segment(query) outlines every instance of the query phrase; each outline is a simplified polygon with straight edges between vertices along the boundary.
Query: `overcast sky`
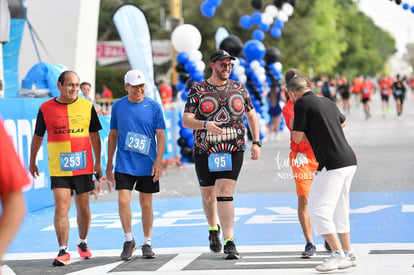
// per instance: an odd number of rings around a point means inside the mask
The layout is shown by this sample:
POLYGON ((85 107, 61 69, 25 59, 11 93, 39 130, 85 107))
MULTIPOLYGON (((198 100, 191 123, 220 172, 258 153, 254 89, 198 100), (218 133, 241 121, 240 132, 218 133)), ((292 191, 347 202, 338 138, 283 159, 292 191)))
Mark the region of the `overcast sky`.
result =
MULTIPOLYGON (((361 11, 362 11, 372 18, 376 25, 387 31, 389 31, 396 41, 399 56, 406 52, 406 44, 410 42, 414 44, 414 14, 409 10, 403 10, 402 5, 397 5, 395 1, 385 0, 359 0, 359 6, 361 11)), ((410 7, 414 6, 414 0, 402 0, 402 3, 408 3, 410 7)))

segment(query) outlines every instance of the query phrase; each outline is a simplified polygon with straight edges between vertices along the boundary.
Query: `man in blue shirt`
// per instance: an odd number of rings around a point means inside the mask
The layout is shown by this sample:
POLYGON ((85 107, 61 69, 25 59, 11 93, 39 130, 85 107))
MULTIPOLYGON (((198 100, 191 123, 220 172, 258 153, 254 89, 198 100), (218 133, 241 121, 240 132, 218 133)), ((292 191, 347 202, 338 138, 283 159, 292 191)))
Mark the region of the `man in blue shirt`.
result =
POLYGON ((136 244, 132 235, 131 222, 132 213, 130 204, 132 188, 139 191, 139 198, 142 214, 142 223, 144 235, 144 241, 142 247, 143 258, 151 258, 155 256, 151 246, 151 240, 153 220, 152 194, 159 192, 159 179, 162 174, 162 161, 166 143, 165 134, 165 123, 162 109, 159 103, 145 96, 145 76, 140 70, 130 70, 125 75, 125 89, 129 94, 113 103, 110 125, 110 131, 108 141, 108 162, 106 172, 107 179, 113 181, 115 177, 118 194, 119 213, 125 236, 125 240, 121 256, 122 260, 129 260, 136 248, 136 244), (117 148, 115 172, 112 176, 113 164, 113 158, 117 148))

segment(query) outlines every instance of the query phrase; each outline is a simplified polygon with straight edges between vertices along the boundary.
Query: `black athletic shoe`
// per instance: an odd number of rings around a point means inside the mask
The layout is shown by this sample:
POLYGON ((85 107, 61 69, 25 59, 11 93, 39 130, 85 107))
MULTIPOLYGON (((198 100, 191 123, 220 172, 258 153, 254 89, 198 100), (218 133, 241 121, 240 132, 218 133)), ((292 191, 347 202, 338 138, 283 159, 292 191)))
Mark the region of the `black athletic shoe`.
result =
POLYGON ((305 247, 305 249, 303 253, 302 254, 302 258, 310 258, 316 255, 316 246, 312 243, 308 242, 305 247))
POLYGON ((151 245, 146 244, 142 246, 142 256, 144 259, 148 259, 156 257, 155 256, 155 254, 152 249, 151 245))
POLYGON ((324 246, 327 251, 332 252, 332 251, 327 241, 325 240, 324 246))
POLYGON ((211 230, 210 229, 209 234, 210 250, 215 253, 220 252, 222 248, 221 237, 221 230, 219 224, 218 226, 218 230, 211 230))
POLYGON ((227 260, 234 259, 240 259, 240 257, 235 245, 233 241, 227 241, 227 242, 224 246, 224 259, 229 259, 227 260))
POLYGON ((132 257, 133 252, 135 251, 137 247, 135 242, 134 239, 131 241, 125 241, 123 246, 123 250, 121 254, 121 259, 124 260, 130 260, 132 257))

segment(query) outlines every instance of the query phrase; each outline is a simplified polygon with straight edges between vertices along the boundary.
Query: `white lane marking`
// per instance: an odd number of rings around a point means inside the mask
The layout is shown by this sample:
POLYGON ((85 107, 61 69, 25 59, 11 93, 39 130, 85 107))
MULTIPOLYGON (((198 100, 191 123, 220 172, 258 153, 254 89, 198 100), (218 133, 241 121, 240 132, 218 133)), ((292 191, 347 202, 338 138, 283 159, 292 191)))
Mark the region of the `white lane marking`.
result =
POLYGON ((158 269, 157 272, 165 272, 180 271, 202 254, 203 253, 188 253, 186 254, 180 254, 175 257, 158 269))
POLYGON ((285 261, 281 262, 238 262, 234 264, 237 265, 243 266, 250 265, 289 265, 293 264, 298 265, 303 265, 314 264, 316 265, 321 263, 321 261, 285 261))
POLYGON ((0 274, 7 275, 16 275, 16 273, 7 265, 2 265, 0 268, 0 274))
MULTIPOLYGON (((269 259, 292 258, 299 258, 300 253, 299 252, 297 256, 293 255, 276 255, 260 256, 262 255, 254 256, 242 256, 243 259, 269 259)), ((324 258, 322 259, 329 257, 329 255, 315 255, 311 257, 312 259, 315 258, 324 258)), ((304 261, 306 261, 309 259, 307 258, 303 258, 304 261)))
POLYGON ((74 272, 70 273, 67 274, 69 275, 84 275, 82 274, 89 275, 95 275, 106 274, 110 271, 115 268, 119 265, 123 263, 125 261, 120 261, 113 263, 104 265, 100 265, 95 267, 89 268, 74 272))
POLYGON ((414 205, 412 204, 408 204, 410 205, 402 205, 402 212, 405 213, 410 212, 414 212, 414 205))

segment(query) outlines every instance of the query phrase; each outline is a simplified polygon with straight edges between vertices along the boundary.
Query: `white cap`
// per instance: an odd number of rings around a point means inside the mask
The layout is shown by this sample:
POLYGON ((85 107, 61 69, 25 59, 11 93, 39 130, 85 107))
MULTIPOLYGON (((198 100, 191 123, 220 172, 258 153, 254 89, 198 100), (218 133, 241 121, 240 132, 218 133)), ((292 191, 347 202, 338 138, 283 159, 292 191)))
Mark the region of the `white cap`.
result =
POLYGON ((129 84, 133 86, 142 85, 142 84, 146 84, 146 82, 144 74, 139 70, 131 70, 126 73, 124 78, 125 82, 125 84, 129 84))

